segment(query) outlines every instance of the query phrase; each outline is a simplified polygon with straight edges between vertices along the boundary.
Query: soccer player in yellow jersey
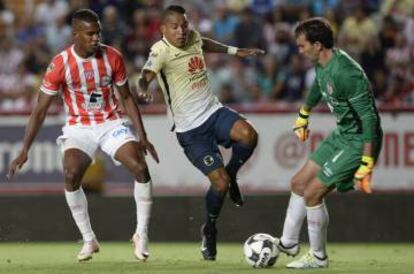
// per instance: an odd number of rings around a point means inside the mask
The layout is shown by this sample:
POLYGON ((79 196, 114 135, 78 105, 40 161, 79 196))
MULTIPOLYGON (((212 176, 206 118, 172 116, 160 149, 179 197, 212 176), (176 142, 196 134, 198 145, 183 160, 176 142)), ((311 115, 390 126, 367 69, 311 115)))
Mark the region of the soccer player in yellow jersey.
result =
POLYGON ((149 83, 157 77, 168 107, 168 113, 173 122, 172 130, 175 130, 179 142, 190 162, 209 178, 211 185, 206 195, 206 204, 207 212, 206 221, 202 228, 202 254, 205 260, 216 260, 216 222, 223 204, 224 198, 228 190, 231 199, 238 206, 242 206, 243 202, 236 180, 237 173, 240 168, 251 156, 257 144, 258 134, 251 124, 238 113, 222 105, 213 93, 207 73, 203 52, 225 53, 242 57, 264 54, 264 50, 256 49, 245 49, 227 46, 207 38, 201 36, 197 31, 190 29, 185 13, 185 9, 180 6, 169 6, 162 15, 161 31, 164 37, 152 46, 148 60, 144 66, 139 84, 141 99, 148 99, 152 96, 147 93, 149 83), (232 148, 232 156, 228 164, 224 166, 218 145, 232 148))

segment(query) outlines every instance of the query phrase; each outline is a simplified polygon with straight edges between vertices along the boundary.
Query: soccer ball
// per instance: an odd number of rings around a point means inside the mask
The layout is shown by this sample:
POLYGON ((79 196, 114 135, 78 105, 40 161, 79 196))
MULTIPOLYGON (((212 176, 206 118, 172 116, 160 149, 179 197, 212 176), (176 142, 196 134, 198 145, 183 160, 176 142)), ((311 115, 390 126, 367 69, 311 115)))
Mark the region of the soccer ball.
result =
POLYGON ((277 239, 268 234, 262 233, 258 233, 251 236, 245 241, 244 246, 244 256, 247 263, 251 266, 257 268, 264 268, 273 266, 275 264, 280 252, 277 246, 277 239))

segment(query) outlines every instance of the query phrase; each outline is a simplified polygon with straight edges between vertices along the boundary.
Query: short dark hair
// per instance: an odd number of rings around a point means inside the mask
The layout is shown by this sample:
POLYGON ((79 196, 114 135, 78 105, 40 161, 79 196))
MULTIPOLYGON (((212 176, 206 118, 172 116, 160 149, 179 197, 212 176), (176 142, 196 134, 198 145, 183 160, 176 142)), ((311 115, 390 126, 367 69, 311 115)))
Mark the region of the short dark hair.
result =
POLYGON ((99 16, 93 11, 89 9, 79 9, 73 13, 71 17, 72 23, 77 20, 83 21, 86 22, 98 22, 99 20, 99 16))
POLYGON ((307 40, 312 43, 319 42, 326 48, 329 49, 333 48, 334 44, 333 30, 329 22, 325 18, 319 17, 315 17, 300 22, 295 29, 295 35, 297 38, 300 34, 304 34, 307 40))
POLYGON ((186 12, 185 8, 181 6, 177 5, 170 5, 162 12, 161 17, 163 24, 165 20, 165 19, 170 15, 174 13, 185 14, 186 12))

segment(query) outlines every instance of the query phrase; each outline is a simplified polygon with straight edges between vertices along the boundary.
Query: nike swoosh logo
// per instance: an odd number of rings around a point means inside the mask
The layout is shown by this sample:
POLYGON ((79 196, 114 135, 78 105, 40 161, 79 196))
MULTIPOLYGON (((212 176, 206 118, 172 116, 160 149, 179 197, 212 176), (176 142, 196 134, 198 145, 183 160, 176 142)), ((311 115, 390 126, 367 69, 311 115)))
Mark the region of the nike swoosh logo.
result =
POLYGON ((177 57, 182 53, 179 52, 177 53, 175 53, 174 56, 177 57))

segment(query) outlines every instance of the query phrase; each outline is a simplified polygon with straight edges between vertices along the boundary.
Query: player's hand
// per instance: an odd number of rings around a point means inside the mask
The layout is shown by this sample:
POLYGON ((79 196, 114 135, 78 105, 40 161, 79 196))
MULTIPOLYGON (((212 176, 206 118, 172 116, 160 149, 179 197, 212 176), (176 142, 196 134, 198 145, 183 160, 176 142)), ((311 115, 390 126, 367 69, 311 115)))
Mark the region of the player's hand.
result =
POLYGON ((248 48, 238 48, 236 54, 236 56, 240 57, 255 56, 261 55, 265 54, 265 51, 261 49, 255 48, 250 49, 248 48))
POLYGON ((295 133, 301 142, 304 142, 309 138, 310 132, 309 128, 308 130, 309 122, 308 120, 309 116, 309 112, 307 111, 302 107, 299 112, 299 115, 294 124, 293 129, 294 133, 295 133))
POLYGON ((143 151, 146 156, 148 151, 149 152, 154 160, 158 163, 159 163, 159 158, 154 146, 152 146, 154 145, 147 140, 148 139, 142 139, 144 140, 140 140, 139 145, 143 151))
POLYGON ((9 167, 8 172, 6 176, 8 180, 11 180, 14 176, 17 170, 21 169, 28 159, 28 155, 26 151, 21 151, 17 157, 13 160, 9 167))
POLYGON ((368 194, 372 193, 371 184, 372 171, 373 169, 374 164, 374 160, 372 157, 368 156, 363 156, 362 158, 362 162, 360 166, 356 172, 354 176, 354 182, 358 189, 367 194, 368 194))
POLYGON ((144 104, 152 103, 153 99, 153 97, 151 93, 147 91, 139 91, 138 94, 138 99, 140 103, 146 103, 144 104))

